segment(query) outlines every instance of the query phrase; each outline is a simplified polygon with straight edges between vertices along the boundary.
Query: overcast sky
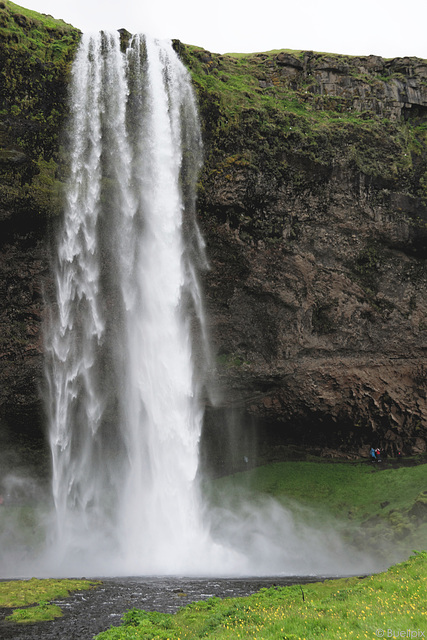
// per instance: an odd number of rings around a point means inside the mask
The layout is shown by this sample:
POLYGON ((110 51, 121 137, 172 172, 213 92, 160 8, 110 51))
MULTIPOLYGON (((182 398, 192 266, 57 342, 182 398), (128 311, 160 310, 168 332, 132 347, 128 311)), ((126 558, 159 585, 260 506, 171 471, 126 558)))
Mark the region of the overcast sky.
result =
POLYGON ((196 0, 24 0, 19 5, 65 20, 85 32, 125 28, 132 33, 143 32, 162 38, 177 38, 186 43, 200 46, 217 53, 266 51, 273 49, 298 49, 357 55, 379 54, 384 57, 415 56, 427 59, 427 0, 406 3, 399 0, 308 0, 304 2, 296 0, 214 0, 207 2, 196 0))

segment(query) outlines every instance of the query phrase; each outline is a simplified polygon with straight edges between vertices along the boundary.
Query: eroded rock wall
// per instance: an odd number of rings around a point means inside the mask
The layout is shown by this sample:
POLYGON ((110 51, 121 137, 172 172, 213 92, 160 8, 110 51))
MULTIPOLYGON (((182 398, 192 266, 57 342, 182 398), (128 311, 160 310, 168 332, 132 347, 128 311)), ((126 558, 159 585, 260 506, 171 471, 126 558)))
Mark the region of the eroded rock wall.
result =
MULTIPOLYGON (((426 62, 414 59, 347 58, 308 53, 297 56, 286 53, 253 56, 253 84, 237 117, 218 95, 217 111, 201 97, 201 105, 211 129, 206 130, 207 154, 199 201, 201 219, 212 267, 205 279, 211 331, 217 354, 216 378, 220 380, 219 405, 211 411, 224 419, 224 407, 239 413, 241 423, 257 431, 260 443, 263 435, 273 446, 262 454, 271 460, 282 455, 284 445, 295 444, 322 455, 366 456, 372 443, 393 456, 399 449, 411 455, 426 452, 427 245, 426 152, 427 101, 426 62), (260 91, 263 98, 276 96, 276 108, 265 109, 256 98, 260 91)), ((197 54, 207 76, 230 85, 237 68, 225 57, 214 57, 200 50, 197 54)), ((206 84, 199 65, 195 74, 202 97, 206 84)), ((215 418, 211 418, 209 440, 215 440, 215 418)))
POLYGON ((61 212, 61 189, 59 159, 61 132, 66 115, 68 75, 80 33, 70 26, 49 16, 41 16, 6 2, 0 2, 0 439, 4 450, 2 436, 6 431, 11 438, 15 434, 35 435, 39 440, 43 425, 41 394, 43 360, 42 321, 44 312, 43 289, 49 278, 49 232, 61 212))

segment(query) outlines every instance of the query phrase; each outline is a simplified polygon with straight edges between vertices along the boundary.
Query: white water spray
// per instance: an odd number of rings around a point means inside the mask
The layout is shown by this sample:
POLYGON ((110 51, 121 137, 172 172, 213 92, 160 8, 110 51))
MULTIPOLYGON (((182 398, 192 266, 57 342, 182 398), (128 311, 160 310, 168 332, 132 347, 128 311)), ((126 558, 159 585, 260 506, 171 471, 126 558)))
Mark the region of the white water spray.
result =
POLYGON ((56 510, 56 562, 76 568, 76 562, 100 572, 165 573, 208 571, 216 548, 203 525, 197 484, 198 448, 203 414, 200 397, 203 374, 203 347, 199 351, 197 374, 191 325, 198 325, 199 342, 203 344, 204 322, 195 266, 189 255, 202 262, 203 248, 194 222, 195 184, 201 160, 201 141, 195 103, 188 74, 170 45, 134 36, 125 54, 121 53, 119 35, 84 36, 74 65, 71 95, 71 165, 64 225, 59 245, 56 272, 57 311, 47 336, 47 376, 49 385, 50 439, 53 462, 53 491, 56 510))

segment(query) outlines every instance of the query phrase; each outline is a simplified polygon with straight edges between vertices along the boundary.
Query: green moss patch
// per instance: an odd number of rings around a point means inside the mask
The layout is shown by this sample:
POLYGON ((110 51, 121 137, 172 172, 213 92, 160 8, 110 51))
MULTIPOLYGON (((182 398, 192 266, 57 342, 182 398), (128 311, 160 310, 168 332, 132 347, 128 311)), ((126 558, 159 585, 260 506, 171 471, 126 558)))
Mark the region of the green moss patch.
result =
MULTIPOLYGON (((210 209, 209 186, 227 182, 242 185, 244 177, 245 193, 240 201, 227 208, 226 217, 229 226, 238 229, 240 239, 248 243, 260 240, 275 243, 293 239, 284 230, 292 223, 285 211, 280 215, 273 213, 276 193, 293 201, 297 197, 309 212, 312 203, 310 196, 314 195, 321 206, 329 201, 328 185, 338 170, 354 177, 355 184, 362 173, 369 188, 372 201, 381 201, 396 217, 405 215, 396 205, 389 206, 390 192, 398 192, 426 202, 427 148, 424 107, 407 109, 407 117, 396 117, 392 101, 385 97, 396 92, 396 83, 408 80, 397 62, 371 61, 354 57, 286 50, 252 54, 217 55, 190 45, 176 44, 179 54, 190 71, 198 95, 206 152, 199 197, 200 211, 208 217, 224 216, 224 212, 210 209), (323 75, 331 73, 332 83, 346 79, 335 93, 320 83, 323 75)), ((413 220, 411 224, 424 226, 421 220, 413 220)), ((422 89, 424 80, 420 77, 416 79, 422 89)))
POLYGON ((60 607, 50 601, 68 597, 72 592, 92 589, 101 583, 92 581, 65 579, 61 580, 51 579, 39 579, 33 578, 29 580, 17 580, 0 582, 0 607, 15 609, 6 619, 12 622, 21 623, 30 623, 51 620, 62 615, 60 607))
POLYGON ((46 603, 40 603, 39 605, 23 609, 17 609, 11 614, 5 618, 6 620, 20 624, 33 623, 38 622, 49 621, 62 616, 62 612, 59 606, 46 603))

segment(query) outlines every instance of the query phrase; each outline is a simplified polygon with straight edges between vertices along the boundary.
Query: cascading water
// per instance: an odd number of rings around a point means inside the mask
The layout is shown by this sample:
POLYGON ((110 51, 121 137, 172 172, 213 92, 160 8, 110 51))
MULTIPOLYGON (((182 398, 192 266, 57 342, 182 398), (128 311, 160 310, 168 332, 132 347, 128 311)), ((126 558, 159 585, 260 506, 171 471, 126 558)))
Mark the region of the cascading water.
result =
POLYGON ((209 570, 209 558, 215 548, 203 524, 197 484, 198 448, 203 414, 200 399, 206 350, 204 322, 195 262, 203 260, 203 246, 194 220, 195 184, 201 160, 201 141, 195 103, 188 74, 169 44, 134 36, 125 54, 121 53, 119 34, 84 36, 73 68, 70 134, 70 170, 64 222, 55 269, 57 310, 47 334, 47 375, 49 391, 50 439, 53 462, 53 491, 56 510, 56 563, 91 565, 98 572, 165 572, 209 570), (197 325, 198 357, 195 363, 193 326, 197 325))

